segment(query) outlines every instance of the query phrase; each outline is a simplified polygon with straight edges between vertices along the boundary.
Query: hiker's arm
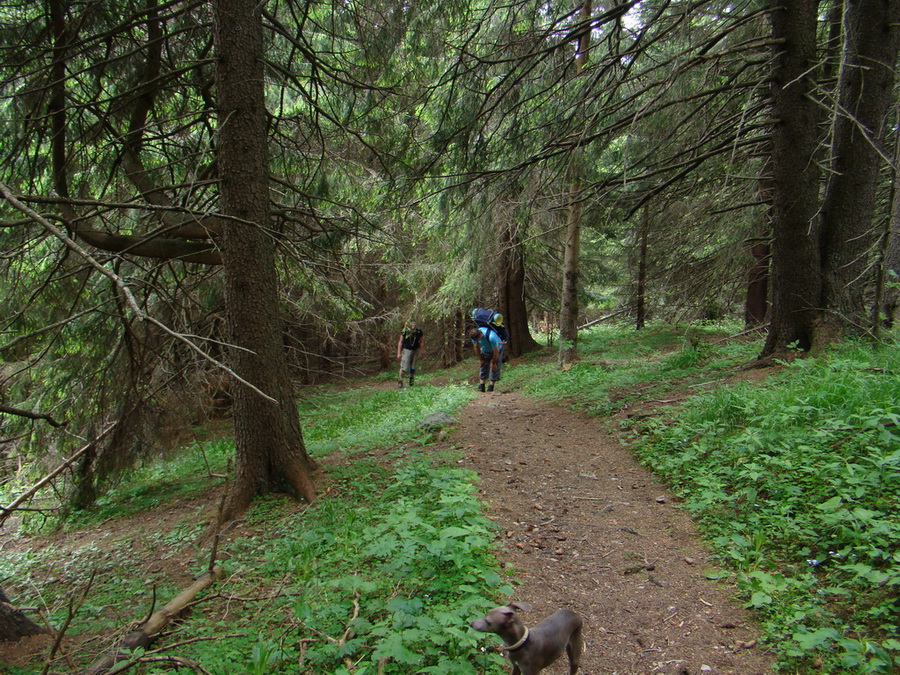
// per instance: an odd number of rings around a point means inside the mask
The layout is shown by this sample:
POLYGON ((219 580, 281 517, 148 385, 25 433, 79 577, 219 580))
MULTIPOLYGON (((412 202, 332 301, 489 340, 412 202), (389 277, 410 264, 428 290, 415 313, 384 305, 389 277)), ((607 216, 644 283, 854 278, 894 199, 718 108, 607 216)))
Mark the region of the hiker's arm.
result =
POLYGON ((397 349, 397 360, 401 360, 402 356, 402 351, 403 337, 402 334, 398 340, 397 349))
POLYGON ((492 371, 496 371, 498 367, 499 361, 499 348, 496 346, 494 346, 491 361, 491 367, 492 371))

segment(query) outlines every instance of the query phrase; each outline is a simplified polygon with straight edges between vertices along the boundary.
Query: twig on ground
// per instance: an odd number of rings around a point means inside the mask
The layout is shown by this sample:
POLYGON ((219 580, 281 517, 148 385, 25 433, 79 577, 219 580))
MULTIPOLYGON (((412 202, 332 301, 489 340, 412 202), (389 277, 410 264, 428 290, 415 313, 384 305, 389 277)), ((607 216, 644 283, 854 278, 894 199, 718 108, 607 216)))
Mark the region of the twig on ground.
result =
MULTIPOLYGON (((96 570, 93 570, 89 579, 86 584, 77 608, 75 605, 77 599, 73 596, 70 600, 66 618, 58 632, 41 672, 44 675, 48 673, 51 665, 55 658, 57 652, 60 648, 64 637, 68 629, 78 610, 86 599, 95 579, 96 570)), ((75 665, 70 656, 64 651, 63 655, 71 669, 75 669, 75 665)), ((48 628, 50 628, 49 623, 45 618, 48 628)))

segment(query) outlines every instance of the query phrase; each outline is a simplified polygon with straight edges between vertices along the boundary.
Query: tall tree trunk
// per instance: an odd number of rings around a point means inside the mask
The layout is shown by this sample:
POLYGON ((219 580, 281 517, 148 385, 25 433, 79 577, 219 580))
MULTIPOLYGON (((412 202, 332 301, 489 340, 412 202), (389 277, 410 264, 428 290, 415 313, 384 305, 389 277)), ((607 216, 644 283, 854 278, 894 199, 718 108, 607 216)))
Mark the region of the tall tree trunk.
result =
POLYGON ((773 232, 771 268, 772 290, 772 313, 766 343, 760 356, 766 357, 784 351, 791 343, 808 350, 812 345, 821 292, 818 249, 815 222, 818 210, 818 171, 814 158, 817 145, 818 108, 813 96, 815 85, 812 75, 816 61, 816 38, 817 4, 814 0, 783 0, 772 3, 772 30, 776 50, 771 87, 774 124, 772 132, 773 232))
POLYGON ((895 0, 856 0, 844 4, 844 43, 839 80, 839 109, 835 111, 832 148, 833 158, 822 209, 821 254, 823 281, 824 324, 828 327, 823 337, 833 340, 846 331, 861 332, 868 322, 863 292, 868 279, 869 253, 876 237, 871 227, 875 206, 879 172, 883 163, 882 150, 883 131, 894 85, 894 68, 900 43, 900 3, 895 0))
POLYGON ((636 310, 636 330, 641 330, 644 328, 646 319, 646 301, 645 297, 646 289, 647 263, 648 244, 650 224, 649 206, 645 205, 638 235, 639 243, 638 268, 637 273, 636 310))
POLYGON ((520 356, 525 353, 536 350, 539 346, 532 336, 529 327, 528 314, 525 298, 525 260, 523 247, 518 240, 518 233, 514 222, 508 221, 502 227, 500 237, 501 250, 500 263, 499 311, 504 315, 506 326, 510 333, 510 343, 508 349, 510 356, 520 356))
MULTIPOLYGON (((428 338, 431 345, 439 345, 440 362, 441 367, 448 368, 453 366, 462 361, 464 355, 463 348, 463 336, 465 328, 465 319, 462 311, 458 310, 453 313, 442 318, 439 323, 440 327, 439 341, 428 338)), ((437 347, 432 347, 432 353, 437 353, 437 347)))
POLYGON ((878 277, 881 284, 881 291, 878 295, 878 313, 873 318, 873 325, 881 324, 889 328, 894 326, 900 310, 900 172, 898 168, 900 160, 900 133, 895 140, 890 217, 886 227, 882 247, 882 262, 878 277))
POLYGON ((48 106, 48 111, 51 122, 51 147, 54 189, 62 197, 69 197, 67 174, 66 118, 65 87, 66 80, 67 34, 65 19, 65 8, 63 0, 50 0, 48 7, 49 26, 53 41, 53 57, 51 95, 48 106))
POLYGON ((215 0, 213 4, 216 35, 220 134, 217 155, 221 181, 221 210, 227 217, 222 235, 226 309, 232 345, 231 364, 234 371, 258 390, 242 385, 235 386, 234 405, 236 456, 235 476, 225 510, 226 520, 243 513, 255 495, 272 491, 286 491, 311 502, 316 494, 311 476, 313 465, 305 450, 287 366, 279 304, 273 233, 268 229, 268 163, 261 14, 259 3, 254 0, 215 0))
POLYGON ((760 238, 751 240, 749 253, 752 259, 748 273, 744 312, 746 328, 762 326, 766 321, 768 310, 768 296, 771 249, 770 245, 771 225, 773 218, 771 203, 773 196, 773 181, 771 159, 771 148, 769 148, 768 160, 761 169, 759 181, 759 196, 761 202, 771 204, 764 217, 765 221, 760 228, 760 238))
POLYGON ((751 328, 761 326, 765 323, 768 307, 768 291, 770 246, 767 240, 761 239, 754 242, 750 248, 750 253, 752 260, 747 278, 748 282, 745 300, 745 328, 751 328))
MULTIPOLYGON (((581 174, 578 154, 581 150, 576 146, 573 150, 574 155, 570 161, 570 200, 565 242, 562 298, 560 309, 560 338, 559 361, 560 366, 573 362, 577 357, 578 323, 578 289, 580 278, 579 264, 580 260, 581 230, 581 174)), ((584 0, 579 13, 583 31, 579 39, 576 63, 576 72, 580 72, 585 68, 587 61, 587 52, 590 46, 590 20, 592 12, 592 0, 584 0)))

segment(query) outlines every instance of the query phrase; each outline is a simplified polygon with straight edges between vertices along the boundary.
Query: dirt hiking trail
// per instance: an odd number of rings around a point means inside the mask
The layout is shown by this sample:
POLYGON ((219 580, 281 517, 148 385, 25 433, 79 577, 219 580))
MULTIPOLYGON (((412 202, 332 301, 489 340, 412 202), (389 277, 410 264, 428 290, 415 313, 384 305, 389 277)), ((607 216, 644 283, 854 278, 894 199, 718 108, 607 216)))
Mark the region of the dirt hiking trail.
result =
MULTIPOLYGON (((584 617, 586 648, 579 675, 771 675, 773 658, 756 642, 758 634, 748 613, 732 597, 733 588, 707 579, 704 572, 715 566, 701 543, 690 517, 656 479, 638 464, 606 422, 508 392, 483 393, 456 416, 460 421, 430 450, 463 449, 461 464, 480 474, 480 492, 501 535, 500 558, 520 582, 512 599, 529 602, 533 609, 521 617, 530 627, 561 607, 573 609, 584 617)), ((201 508, 212 514, 218 490, 197 498, 168 503, 136 516, 71 533, 60 532, 46 537, 16 537, 11 530, 0 538, 2 550, 66 546, 74 550, 88 544, 101 546, 111 557, 124 539, 140 549, 143 562, 138 573, 150 578, 189 579, 191 559, 148 545, 145 532, 170 532, 184 516, 195 517, 201 508)), ((53 637, 39 636, 0 646, 0 663, 31 665, 42 662, 53 637)), ((544 675, 568 674, 565 656, 544 675)), ((646 414, 659 414, 660 406, 649 402, 646 414)), ((499 644, 499 638, 485 635, 484 644, 499 644)), ((78 637, 69 646, 77 650, 78 637)), ((466 622, 480 617, 459 617, 466 622)))
MULTIPOLYGON (((748 614, 732 596, 733 588, 706 579, 706 571, 714 567, 689 515, 678 507, 674 499, 599 420, 511 393, 484 393, 459 414, 460 423, 447 440, 465 449, 464 465, 481 475, 480 492, 489 505, 488 515, 498 524, 503 542, 501 561, 516 571, 521 582, 512 599, 529 602, 533 609, 522 616, 525 625, 533 625, 559 608, 567 607, 581 614, 585 622, 585 649, 581 675, 724 675, 761 675, 771 673, 774 659, 757 643, 758 632, 748 614)), ((565 656, 545 673, 554 675, 568 673, 565 656)))

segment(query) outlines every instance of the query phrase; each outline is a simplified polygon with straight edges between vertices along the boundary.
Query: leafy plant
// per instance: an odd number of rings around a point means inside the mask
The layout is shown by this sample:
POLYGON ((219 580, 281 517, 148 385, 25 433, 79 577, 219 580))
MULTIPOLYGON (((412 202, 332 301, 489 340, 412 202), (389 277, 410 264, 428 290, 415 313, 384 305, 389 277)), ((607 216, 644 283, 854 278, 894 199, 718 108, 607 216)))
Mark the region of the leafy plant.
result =
POLYGON ((672 482, 718 546, 722 559, 734 567, 748 604, 764 614, 771 639, 785 645, 783 659, 786 668, 822 661, 834 672, 872 673, 893 671, 900 659, 896 636, 900 611, 900 523, 896 517, 900 496, 900 464, 897 391, 898 359, 895 348, 871 348, 850 345, 824 358, 799 361, 763 386, 738 385, 702 395, 688 402, 676 422, 650 429, 637 448, 646 462, 672 482))

